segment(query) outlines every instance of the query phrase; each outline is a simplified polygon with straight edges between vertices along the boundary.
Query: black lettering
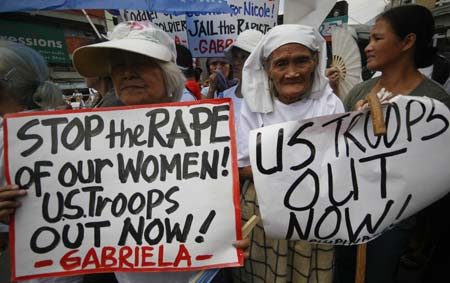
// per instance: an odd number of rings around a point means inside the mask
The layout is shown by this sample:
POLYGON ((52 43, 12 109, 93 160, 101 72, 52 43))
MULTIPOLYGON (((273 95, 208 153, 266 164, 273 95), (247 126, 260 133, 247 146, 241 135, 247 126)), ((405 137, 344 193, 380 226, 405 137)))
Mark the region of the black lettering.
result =
POLYGON ((319 196, 319 189, 320 191, 319 180, 318 175, 313 171, 311 169, 307 169, 291 186, 288 190, 285 196, 284 200, 284 204, 286 208, 297 211, 302 211, 310 209, 312 209, 317 201, 319 196), (291 195, 294 193, 298 186, 309 174, 312 178, 314 182, 314 196, 309 205, 303 206, 295 206, 291 205, 291 195))
POLYGON ((44 195, 41 210, 42 208, 42 215, 44 220, 49 223, 55 223, 59 222, 62 218, 64 209, 64 197, 62 193, 60 192, 56 192, 56 202, 51 202, 54 204, 56 203, 56 215, 53 217, 50 216, 49 210, 51 206, 50 205, 50 200, 51 194, 49 193, 44 193, 44 195))
POLYGON ((167 109, 161 108, 157 108, 159 109, 153 109, 146 113, 146 116, 149 117, 148 135, 148 139, 147 141, 148 147, 153 147, 154 145, 154 139, 156 138, 159 144, 164 147, 167 147, 166 141, 163 139, 158 129, 168 124, 169 120, 169 113, 167 109), (161 121, 157 122, 157 116, 162 116, 158 114, 162 114, 163 118, 161 121))
POLYGON ((262 164, 262 151, 263 153, 261 139, 262 133, 258 131, 256 138, 256 161, 257 167, 259 172, 266 175, 270 175, 283 170, 282 158, 282 154, 284 130, 280 128, 278 132, 277 143, 276 156, 277 164, 271 168, 267 169, 264 168, 262 164))
POLYGON ((76 118, 73 119, 73 120, 68 123, 65 127, 62 132, 61 141, 62 145, 67 149, 71 150, 75 150, 84 140, 85 133, 84 129, 83 124, 80 119, 76 118), (72 142, 68 141, 68 138, 72 130, 73 129, 77 129, 75 137, 74 137, 72 142))
POLYGON ((383 213, 374 226, 372 226, 372 216, 371 214, 367 214, 364 218, 360 225, 357 227, 355 231, 353 231, 352 224, 350 219, 350 215, 349 208, 345 208, 345 216, 346 224, 350 242, 355 243, 355 242, 364 226, 367 228, 368 233, 372 234, 376 231, 383 221, 390 209, 394 202, 390 199, 386 204, 383 213))
MULTIPOLYGON (((207 173, 209 177, 213 179, 217 179, 218 171, 219 158, 220 154, 218 150, 213 150, 213 155, 212 162, 209 161, 209 152, 205 151, 202 154, 202 165, 200 174, 200 178, 203 180, 206 179, 206 175, 207 173)), ((199 173, 195 172, 195 173, 196 174, 192 173, 192 177, 197 177, 199 173)), ((186 165, 186 160, 185 162, 185 167, 186 165)))
POLYGON ((304 130, 308 128, 313 126, 315 124, 312 122, 308 122, 300 127, 293 135, 289 141, 287 145, 292 146, 298 144, 303 144, 307 146, 311 152, 309 158, 300 164, 291 167, 291 170, 299 170, 306 167, 308 165, 312 163, 315 157, 315 148, 313 144, 309 141, 305 139, 299 138, 299 137, 303 131, 304 130))
POLYGON ((160 180, 162 181, 166 181, 166 178, 167 172, 172 173, 176 170, 176 178, 177 180, 181 180, 181 155, 178 153, 173 156, 170 162, 169 164, 169 162, 166 155, 160 155, 161 163, 161 169, 160 180))
POLYGON ((412 140, 411 127, 415 124, 419 122, 424 116, 426 111, 426 109, 425 105, 421 102, 416 100, 409 100, 406 106, 406 124, 407 136, 407 140, 410 141, 412 140), (419 115, 419 116, 413 119, 411 116, 412 112, 412 106, 410 106, 414 103, 418 104, 421 108, 422 112, 419 115))
POLYGON ((350 133, 354 126, 356 126, 360 118, 362 117, 363 113, 359 113, 354 116, 353 116, 351 121, 348 126, 348 128, 344 131, 343 135, 346 146, 346 155, 348 158, 350 154, 349 149, 349 140, 351 140, 355 146, 356 145, 359 149, 360 151, 365 152, 366 152, 366 148, 350 133))
POLYGON ((109 227, 111 226, 110 221, 100 221, 98 222, 89 222, 85 224, 86 228, 93 228, 94 230, 94 246, 96 247, 100 247, 101 245, 101 228, 105 227, 109 227))
POLYGON ((290 214, 288 226, 288 230, 286 235, 286 239, 290 239, 293 238, 293 233, 296 232, 300 239, 307 240, 309 236, 312 225, 312 223, 314 216, 314 209, 310 209, 309 211, 308 220, 305 228, 305 232, 303 232, 303 231, 294 212, 290 212, 290 214))
POLYGON ((179 206, 179 203, 175 200, 171 198, 174 193, 179 191, 180 190, 179 187, 175 186, 174 186, 167 191, 165 195, 165 199, 167 202, 172 204, 173 205, 165 210, 167 214, 170 214, 177 210, 179 206))
POLYGON ((442 128, 436 132, 427 136, 422 137, 421 140, 424 141, 432 139, 440 135, 445 132, 448 128, 449 127, 449 123, 448 119, 444 116, 440 114, 434 114, 435 108, 435 104, 433 100, 431 98, 432 108, 430 113, 426 120, 428 123, 436 119, 441 120, 444 124, 443 128, 442 128))
POLYGON ((17 134, 17 138, 24 141, 27 140, 36 140, 36 142, 28 149, 20 153, 23 157, 27 157, 35 152, 41 147, 43 143, 43 139, 40 135, 36 134, 27 134, 27 131, 31 128, 39 124, 39 120, 37 119, 33 119, 26 123, 18 130, 17 134))
POLYGON ((201 145, 201 131, 210 128, 212 123, 212 113, 210 109, 206 107, 197 107, 189 110, 192 116, 193 121, 190 125, 190 129, 194 130, 194 145, 197 146, 201 145), (200 116, 202 115, 206 115, 207 117, 205 121, 201 122, 200 116))
POLYGON ((168 144, 167 142, 169 148, 173 148, 176 139, 182 139, 184 142, 186 146, 191 146, 193 145, 186 127, 184 124, 182 115, 183 111, 179 109, 180 110, 176 110, 175 115, 174 122, 173 122, 171 130, 169 134, 167 134, 168 142, 168 144))
POLYGON ((85 141, 84 139, 85 149, 87 151, 91 150, 91 145, 92 137, 96 136, 102 132, 104 128, 104 123, 102 118, 98 115, 92 115, 90 116, 86 116, 85 119, 85 128, 86 126, 85 135, 85 141), (92 128, 92 121, 97 121, 97 126, 94 128, 92 128))
POLYGON ((325 127, 331 124, 336 122, 335 139, 335 153, 336 157, 339 157, 339 135, 342 124, 342 120, 347 117, 350 116, 351 113, 347 113, 343 115, 329 121, 323 124, 322 127, 325 127))
POLYGON ((44 226, 39 228, 33 233, 33 234, 30 240, 30 247, 33 252, 39 254, 44 254, 54 249, 59 243, 61 239, 60 235, 59 234, 55 229, 51 227, 44 226), (53 239, 50 241, 48 241, 52 238, 44 235, 46 240, 45 239, 44 243, 49 243, 45 246, 38 246, 38 240, 39 236, 44 232, 48 232, 53 235, 53 239))
POLYGON ((407 148, 402 149, 391 152, 376 155, 360 159, 359 162, 362 163, 368 162, 373 160, 380 159, 380 172, 381 170, 380 187, 381 197, 382 199, 386 198, 387 193, 386 192, 386 175, 387 177, 386 168, 386 158, 389 157, 405 153, 407 152, 407 148))
POLYGON ((182 243, 186 242, 187 237, 189 233, 192 223, 193 219, 193 215, 189 213, 186 217, 185 223, 183 228, 181 232, 180 225, 180 223, 175 223, 172 228, 170 224, 170 219, 165 217, 166 235, 167 239, 167 243, 172 243, 173 239, 176 238, 177 242, 181 242, 182 243))
MULTIPOLYGON (((314 233, 315 237, 316 237, 323 240, 329 239, 331 238, 338 233, 340 226, 342 216, 338 208, 333 206, 325 208, 325 212, 322 216, 318 221, 316 225, 314 233), (326 219, 332 212, 336 215, 336 219, 335 223, 336 223, 334 230, 329 233, 328 235, 322 236, 320 234, 320 229, 325 221, 326 219)), ((330 226, 329 225, 324 225, 327 227, 327 231, 330 226)))
POLYGON ((67 224, 63 226, 62 239, 64 246, 71 249, 75 249, 81 246, 82 242, 84 238, 84 228, 82 224, 77 222, 76 227, 77 225, 77 231, 76 235, 77 235, 73 242, 69 240, 69 231, 71 227, 72 226, 67 224))

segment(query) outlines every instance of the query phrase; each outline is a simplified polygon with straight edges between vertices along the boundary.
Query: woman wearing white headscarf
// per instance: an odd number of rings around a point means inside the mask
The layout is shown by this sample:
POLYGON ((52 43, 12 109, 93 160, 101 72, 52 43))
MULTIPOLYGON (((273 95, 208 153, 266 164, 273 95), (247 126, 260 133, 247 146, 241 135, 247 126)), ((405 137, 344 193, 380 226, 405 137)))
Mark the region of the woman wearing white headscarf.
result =
MULTIPOLYGON (((259 43, 244 65, 242 84, 242 92, 245 102, 241 109, 240 124, 238 128, 238 159, 241 177, 251 178, 248 143, 249 132, 254 129, 278 123, 344 112, 343 104, 334 93, 329 85, 328 79, 324 76, 326 64, 326 45, 324 40, 317 31, 310 27, 299 25, 280 25, 271 29, 259 43)), ((250 257, 245 263, 244 267, 235 271, 233 278, 235 282, 332 282, 333 252, 333 246, 312 244, 304 241, 293 241, 269 239, 265 236, 262 226, 258 225, 252 233, 250 257)), ((242 189, 243 199, 241 205, 242 217, 245 222, 254 214, 259 215, 259 211, 254 188, 251 184, 247 189, 242 189)))

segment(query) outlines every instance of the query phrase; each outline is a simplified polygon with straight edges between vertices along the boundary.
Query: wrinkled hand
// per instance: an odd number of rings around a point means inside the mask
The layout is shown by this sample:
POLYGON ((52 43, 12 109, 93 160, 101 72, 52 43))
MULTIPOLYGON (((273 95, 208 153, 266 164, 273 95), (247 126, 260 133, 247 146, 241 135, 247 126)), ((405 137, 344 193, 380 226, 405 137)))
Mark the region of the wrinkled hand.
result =
POLYGON ((16 208, 20 207, 21 203, 15 199, 19 197, 26 195, 26 190, 21 189, 16 185, 8 185, 0 187, 0 222, 7 224, 9 223, 9 218, 11 214, 13 214, 16 208))
POLYGON ((338 94, 338 87, 341 76, 340 71, 337 67, 331 67, 327 69, 326 70, 325 74, 329 80, 331 88, 332 88, 335 94, 338 94))
POLYGON ((233 246, 236 248, 238 248, 244 250, 243 255, 246 260, 249 257, 250 253, 250 240, 247 236, 247 238, 233 242, 233 246))

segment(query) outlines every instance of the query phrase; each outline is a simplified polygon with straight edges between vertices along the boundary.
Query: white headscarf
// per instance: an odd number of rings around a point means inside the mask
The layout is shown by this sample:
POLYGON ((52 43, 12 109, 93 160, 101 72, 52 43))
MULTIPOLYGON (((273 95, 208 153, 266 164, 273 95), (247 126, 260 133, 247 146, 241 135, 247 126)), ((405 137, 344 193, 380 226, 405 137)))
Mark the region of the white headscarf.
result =
POLYGON ((272 52, 281 46, 290 43, 298 43, 303 45, 313 51, 317 51, 319 61, 314 74, 314 80, 309 97, 311 99, 318 99, 325 93, 328 84, 328 80, 325 76, 326 60, 326 43, 322 36, 313 28, 308 26, 293 24, 277 25, 269 31, 258 44, 245 63, 242 76, 242 86, 241 90, 245 100, 252 112, 269 113, 273 111, 273 102, 269 87, 268 78, 263 65, 272 52))

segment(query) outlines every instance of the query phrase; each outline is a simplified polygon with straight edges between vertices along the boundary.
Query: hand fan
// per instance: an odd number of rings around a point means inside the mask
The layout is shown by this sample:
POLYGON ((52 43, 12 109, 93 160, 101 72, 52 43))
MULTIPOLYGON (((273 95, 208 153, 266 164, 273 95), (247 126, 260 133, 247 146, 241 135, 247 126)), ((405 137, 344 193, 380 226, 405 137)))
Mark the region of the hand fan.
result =
POLYGON ((332 42, 332 66, 336 67, 340 70, 339 91, 339 96, 343 99, 353 86, 362 81, 361 76, 361 72, 362 68, 361 63, 361 57, 359 49, 355 39, 354 39, 349 31, 345 28, 340 27, 336 27, 331 30, 332 42))

